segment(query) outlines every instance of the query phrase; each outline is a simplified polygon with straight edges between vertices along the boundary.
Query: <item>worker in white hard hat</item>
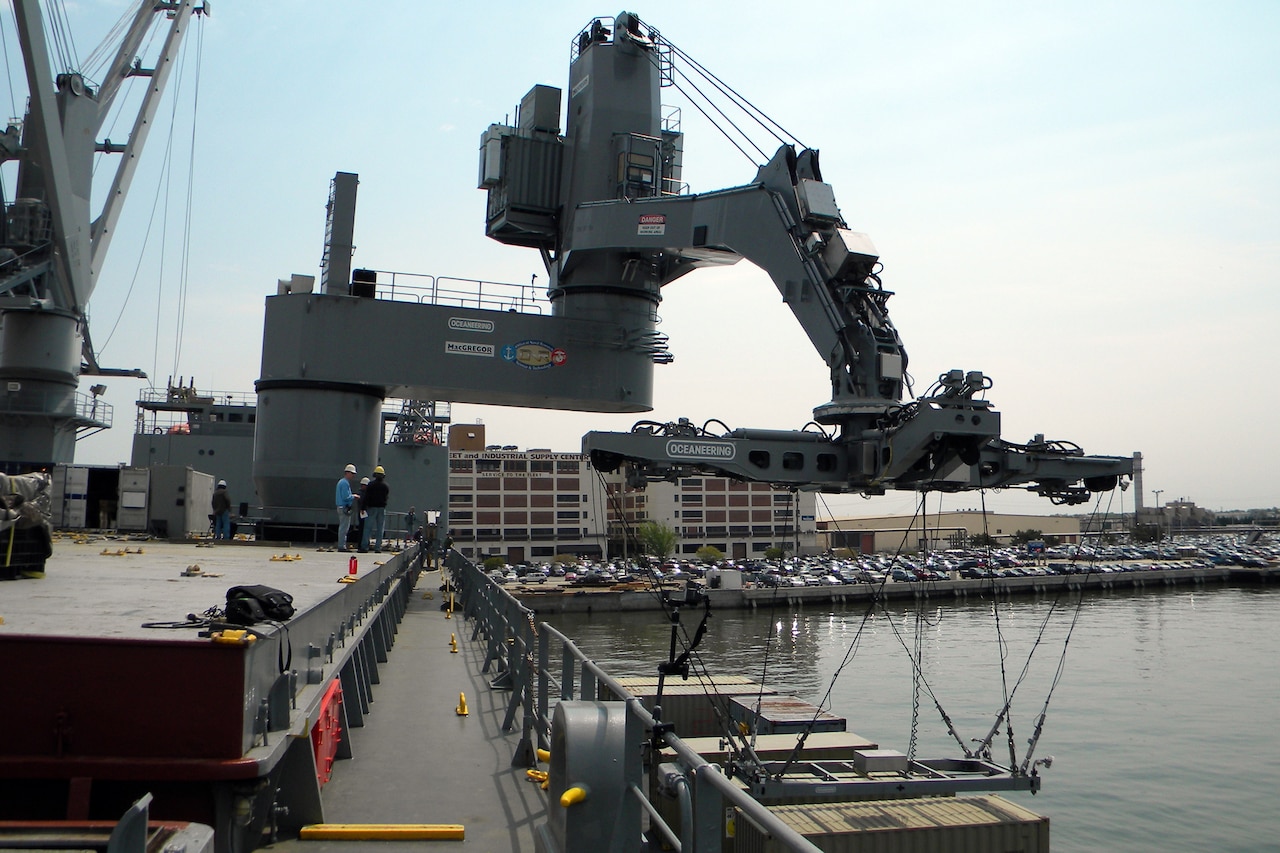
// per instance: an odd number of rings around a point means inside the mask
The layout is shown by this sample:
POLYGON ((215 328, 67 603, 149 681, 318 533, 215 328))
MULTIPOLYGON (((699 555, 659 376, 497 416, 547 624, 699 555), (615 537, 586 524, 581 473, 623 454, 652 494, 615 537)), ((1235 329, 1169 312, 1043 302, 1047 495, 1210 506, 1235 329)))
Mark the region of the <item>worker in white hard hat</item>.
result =
POLYGON ((366 510, 365 499, 366 491, 370 481, 369 477, 362 477, 359 483, 359 487, 355 494, 352 505, 352 523, 354 528, 357 550, 361 553, 367 553, 367 528, 368 514, 366 510))
POLYGON ((338 519, 338 530, 337 547, 338 551, 351 550, 347 542, 347 537, 351 522, 353 496, 352 483, 356 479, 357 470, 354 464, 347 464, 342 475, 336 486, 335 500, 338 519))
POLYGON ((227 484, 225 480, 219 480, 212 495, 211 502, 214 538, 216 540, 230 540, 230 517, 231 501, 227 489, 227 484))
POLYGON ((362 506, 368 515, 365 538, 361 540, 361 548, 368 548, 372 546, 373 550, 381 552, 383 545, 383 539, 385 534, 386 512, 389 494, 389 487, 385 480, 385 470, 380 464, 374 470, 372 479, 362 493, 362 506))

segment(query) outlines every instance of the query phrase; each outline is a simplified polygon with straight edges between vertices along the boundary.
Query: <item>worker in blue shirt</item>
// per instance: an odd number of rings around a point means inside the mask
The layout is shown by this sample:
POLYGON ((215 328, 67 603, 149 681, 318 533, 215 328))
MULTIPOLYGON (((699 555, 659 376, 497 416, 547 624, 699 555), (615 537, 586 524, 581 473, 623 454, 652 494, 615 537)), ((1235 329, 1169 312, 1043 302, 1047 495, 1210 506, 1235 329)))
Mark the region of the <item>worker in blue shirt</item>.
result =
POLYGON ((351 550, 347 543, 347 536, 352 521, 351 512, 353 498, 352 483, 355 479, 357 470, 354 464, 349 464, 345 466, 343 475, 336 484, 335 502, 338 519, 338 532, 337 547, 338 551, 351 550))

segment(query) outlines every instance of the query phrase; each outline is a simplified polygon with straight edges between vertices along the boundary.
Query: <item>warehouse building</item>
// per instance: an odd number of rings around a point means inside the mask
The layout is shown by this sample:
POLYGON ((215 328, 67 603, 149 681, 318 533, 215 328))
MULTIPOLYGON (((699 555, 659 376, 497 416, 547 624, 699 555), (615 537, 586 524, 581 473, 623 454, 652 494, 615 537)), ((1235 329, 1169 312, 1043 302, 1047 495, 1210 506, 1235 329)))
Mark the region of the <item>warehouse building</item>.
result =
POLYGON ((1063 544, 1077 544, 1081 538, 1081 518, 1073 516, 1051 516, 987 513, 977 510, 959 510, 930 514, 926 517, 907 515, 834 519, 819 523, 819 539, 825 549, 847 548, 855 552, 942 550, 950 548, 963 548, 989 537, 996 545, 1010 545, 1016 531, 1037 530, 1045 537, 1053 537, 1063 544))
POLYGON ((548 561, 560 553, 595 559, 636 554, 634 527, 649 520, 671 527, 677 534, 676 556, 693 557, 701 546, 712 545, 730 558, 760 557, 773 546, 789 552, 813 552, 818 546, 814 494, 774 489, 767 484, 740 482, 721 477, 697 477, 649 484, 643 491, 625 487, 622 471, 601 475, 582 454, 487 444, 482 424, 454 424, 449 431, 449 530, 456 549, 476 560, 500 554, 510 563, 548 561))

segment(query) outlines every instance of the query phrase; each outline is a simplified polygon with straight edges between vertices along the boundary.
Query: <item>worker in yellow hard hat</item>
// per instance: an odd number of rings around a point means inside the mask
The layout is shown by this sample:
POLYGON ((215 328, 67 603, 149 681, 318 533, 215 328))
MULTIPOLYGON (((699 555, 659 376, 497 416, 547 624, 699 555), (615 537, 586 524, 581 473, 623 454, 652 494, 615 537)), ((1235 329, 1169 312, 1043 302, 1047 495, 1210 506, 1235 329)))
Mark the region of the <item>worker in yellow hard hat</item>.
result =
POLYGON ((373 477, 364 491, 362 507, 368 513, 364 537, 361 544, 362 549, 369 548, 378 552, 382 551, 386 522, 386 508, 390 490, 385 480, 386 472, 380 464, 373 470, 373 477))

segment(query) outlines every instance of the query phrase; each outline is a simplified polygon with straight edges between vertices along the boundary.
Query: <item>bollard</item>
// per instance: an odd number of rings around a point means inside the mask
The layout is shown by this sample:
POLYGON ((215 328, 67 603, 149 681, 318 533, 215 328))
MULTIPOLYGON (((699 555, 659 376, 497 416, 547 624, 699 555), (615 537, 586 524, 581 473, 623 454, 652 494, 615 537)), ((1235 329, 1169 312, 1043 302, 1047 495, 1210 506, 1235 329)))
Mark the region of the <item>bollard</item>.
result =
POLYGON ((450 644, 451 653, 457 654, 459 650, 456 638, 456 634, 451 633, 451 637, 450 644))
POLYGON ((454 712, 459 716, 468 716, 469 714, 465 697, 465 693, 460 692, 459 697, 459 703, 454 712))

